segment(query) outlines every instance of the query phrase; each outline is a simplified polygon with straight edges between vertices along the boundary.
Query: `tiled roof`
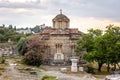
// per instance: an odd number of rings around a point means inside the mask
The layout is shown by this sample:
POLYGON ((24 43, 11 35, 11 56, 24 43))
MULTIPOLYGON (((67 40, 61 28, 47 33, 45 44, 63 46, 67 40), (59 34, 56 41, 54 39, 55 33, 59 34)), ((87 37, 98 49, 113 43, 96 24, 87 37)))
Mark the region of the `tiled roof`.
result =
POLYGON ((57 29, 51 28, 49 29, 45 29, 40 33, 45 34, 81 34, 83 33, 76 28, 70 29, 57 29))
POLYGON ((63 14, 59 14, 52 20, 55 21, 69 21, 69 18, 63 14))
POLYGON ((78 33, 78 29, 76 28, 72 28, 74 29, 70 29, 70 33, 78 33))
POLYGON ((55 30, 51 33, 49 34, 69 34, 69 31, 60 29, 57 29, 55 30))
POLYGON ((54 31, 53 29, 45 29, 41 32, 44 34, 48 34, 54 31))

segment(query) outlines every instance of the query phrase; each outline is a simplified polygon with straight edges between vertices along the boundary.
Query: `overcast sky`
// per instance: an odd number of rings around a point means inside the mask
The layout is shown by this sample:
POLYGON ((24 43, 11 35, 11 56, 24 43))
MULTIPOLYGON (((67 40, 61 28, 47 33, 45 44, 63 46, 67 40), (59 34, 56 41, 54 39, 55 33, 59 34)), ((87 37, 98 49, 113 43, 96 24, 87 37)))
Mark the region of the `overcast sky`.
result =
POLYGON ((56 15, 60 13, 59 10, 62 9, 64 15, 65 14, 70 20, 70 28, 79 28, 80 31, 86 32, 88 28, 89 29, 91 28, 98 29, 102 29, 104 30, 107 25, 112 24, 117 25, 115 26, 120 26, 120 0, 0 0, 0 25, 4 24, 7 25, 11 24, 18 27, 33 27, 37 25, 45 24, 48 26, 52 26, 52 20, 56 15))

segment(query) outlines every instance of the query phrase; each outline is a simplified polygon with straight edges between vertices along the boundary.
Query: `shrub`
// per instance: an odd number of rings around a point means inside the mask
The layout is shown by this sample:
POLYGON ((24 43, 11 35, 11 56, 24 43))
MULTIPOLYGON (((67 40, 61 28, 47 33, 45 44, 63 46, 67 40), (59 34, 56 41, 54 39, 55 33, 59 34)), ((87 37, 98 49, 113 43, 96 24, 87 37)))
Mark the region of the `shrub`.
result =
POLYGON ((87 66, 87 73, 90 73, 95 74, 94 69, 93 67, 87 66))
POLYGON ((25 54, 23 58, 23 63, 28 64, 26 65, 38 66, 39 67, 42 63, 42 55, 39 53, 34 52, 36 51, 31 50, 26 53, 25 54))
POLYGON ((0 64, 4 64, 5 63, 5 59, 4 58, 0 58, 0 64))
POLYGON ((27 51, 26 42, 27 44, 27 38, 22 37, 19 41, 17 45, 18 51, 20 55, 24 55, 27 51))
POLYGON ((44 75, 41 80, 56 80, 56 76, 54 76, 44 75))

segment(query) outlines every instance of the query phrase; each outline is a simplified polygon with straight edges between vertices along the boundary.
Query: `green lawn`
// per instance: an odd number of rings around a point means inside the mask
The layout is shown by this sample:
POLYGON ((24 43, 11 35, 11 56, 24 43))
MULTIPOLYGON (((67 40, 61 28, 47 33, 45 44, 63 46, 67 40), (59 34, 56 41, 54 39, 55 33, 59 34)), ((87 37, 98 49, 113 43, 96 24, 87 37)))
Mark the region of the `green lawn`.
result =
POLYGON ((44 75, 41 80, 56 80, 56 76, 46 75, 44 75))

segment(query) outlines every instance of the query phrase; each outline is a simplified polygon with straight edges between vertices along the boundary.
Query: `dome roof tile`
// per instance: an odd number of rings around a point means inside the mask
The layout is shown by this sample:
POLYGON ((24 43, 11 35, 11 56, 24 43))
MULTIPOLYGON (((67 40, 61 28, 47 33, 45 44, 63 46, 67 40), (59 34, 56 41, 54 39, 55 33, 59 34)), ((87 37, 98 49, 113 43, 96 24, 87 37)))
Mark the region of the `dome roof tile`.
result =
POLYGON ((69 21, 69 18, 63 14, 59 14, 52 20, 55 21, 69 21))

